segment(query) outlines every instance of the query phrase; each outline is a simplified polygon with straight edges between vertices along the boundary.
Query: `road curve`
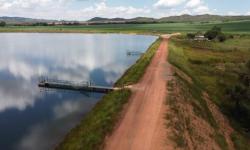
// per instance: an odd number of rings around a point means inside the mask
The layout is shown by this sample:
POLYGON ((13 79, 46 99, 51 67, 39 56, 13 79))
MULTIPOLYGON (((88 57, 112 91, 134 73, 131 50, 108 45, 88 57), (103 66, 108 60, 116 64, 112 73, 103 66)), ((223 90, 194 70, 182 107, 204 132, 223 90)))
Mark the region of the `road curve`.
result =
POLYGON ((165 126, 165 121, 164 117, 167 109, 165 103, 167 92, 166 86, 168 78, 172 71, 170 66, 167 62, 168 48, 168 40, 171 35, 163 35, 162 37, 163 39, 156 53, 146 71, 143 77, 138 84, 131 86, 133 93, 129 101, 129 103, 123 116, 116 127, 111 136, 107 138, 104 149, 107 150, 157 150, 172 149, 172 146, 168 144, 167 139, 167 130, 165 126))

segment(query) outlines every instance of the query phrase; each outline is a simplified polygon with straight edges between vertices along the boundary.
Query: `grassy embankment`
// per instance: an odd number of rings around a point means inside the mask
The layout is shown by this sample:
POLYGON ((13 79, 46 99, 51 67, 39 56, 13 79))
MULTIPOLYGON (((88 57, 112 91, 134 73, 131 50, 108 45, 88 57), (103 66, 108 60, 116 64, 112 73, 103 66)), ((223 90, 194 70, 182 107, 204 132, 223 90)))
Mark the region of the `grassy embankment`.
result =
MULTIPOLYGON (((61 150, 70 150, 68 149, 77 150, 93 150, 102 149, 104 140, 107 135, 111 133, 122 112, 124 104, 127 102, 131 94, 131 91, 127 89, 116 91, 109 93, 103 97, 100 101, 86 117, 74 128, 68 133, 64 140, 58 145, 56 149, 61 150)), ((128 70, 119 80, 116 85, 120 85, 132 83, 136 83, 143 75, 144 71, 150 62, 160 43, 160 38, 152 44, 144 55, 130 68, 128 70)))
MULTIPOLYGON (((213 141, 218 145, 220 149, 224 150, 228 150, 228 145, 224 136, 222 132, 219 128, 217 123, 204 98, 200 89, 195 86, 192 82, 184 76, 180 74, 175 74, 174 78, 170 81, 169 81, 167 85, 168 89, 168 96, 166 99, 166 104, 170 109, 166 115, 167 123, 167 127, 172 129, 171 135, 169 135, 169 138, 176 143, 176 147, 183 149, 183 148, 192 149, 201 149, 207 144, 213 144, 213 141), (204 124, 204 119, 207 123, 204 124), (200 130, 202 127, 204 131, 200 130)), ((208 149, 212 149, 210 146, 208 149)))
MULTIPOLYGON (((217 126, 207 107, 202 98, 202 92, 207 91, 212 99, 219 107, 222 112, 227 115, 231 123, 236 130, 236 132, 231 134, 231 138, 235 145, 236 149, 249 149, 247 140, 249 140, 249 132, 244 132, 250 129, 250 102, 242 101, 242 106, 246 110, 244 115, 239 116, 235 115, 235 104, 226 98, 225 93, 226 89, 234 85, 239 81, 237 76, 246 69, 245 64, 250 58, 250 36, 239 36, 232 39, 228 39, 225 43, 211 42, 206 41, 204 42, 199 42, 189 41, 181 37, 175 38, 171 40, 170 45, 170 50, 169 61, 175 66, 183 71, 192 78, 194 85, 189 84, 192 95, 196 95, 196 99, 200 100, 200 106, 204 106, 201 112, 207 114, 205 118, 216 130, 217 126)), ((217 140, 219 144, 221 143, 222 148, 226 149, 227 146, 224 143, 223 137, 217 135, 217 140)))
POLYGON ((144 55, 142 55, 138 61, 127 70, 121 78, 117 81, 115 85, 118 86, 124 86, 134 84, 138 82, 143 75, 148 65, 150 64, 151 60, 152 59, 162 40, 160 37, 158 40, 151 45, 144 55))
POLYGON ((149 34, 156 34, 179 32, 183 33, 190 32, 204 31, 209 29, 214 26, 219 26, 223 28, 224 32, 230 33, 245 34, 249 34, 250 32, 250 21, 240 21, 236 22, 221 22, 201 23, 197 22, 191 23, 169 23, 147 24, 111 24, 105 25, 75 26, 9 26, 0 28, 0 32, 60 32, 71 33, 69 32, 76 33, 128 33, 149 34))

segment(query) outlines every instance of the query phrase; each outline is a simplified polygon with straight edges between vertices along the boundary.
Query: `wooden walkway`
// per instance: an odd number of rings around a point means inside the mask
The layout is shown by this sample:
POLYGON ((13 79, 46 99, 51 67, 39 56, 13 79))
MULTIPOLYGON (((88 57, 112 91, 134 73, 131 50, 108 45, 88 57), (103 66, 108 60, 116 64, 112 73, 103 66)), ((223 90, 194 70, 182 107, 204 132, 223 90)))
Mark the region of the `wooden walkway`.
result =
POLYGON ((43 81, 39 81, 38 86, 43 88, 56 89, 72 90, 77 91, 98 92, 96 93, 107 93, 116 90, 118 90, 118 88, 109 87, 103 86, 97 86, 89 84, 88 82, 84 83, 76 83, 68 81, 54 80, 41 80, 43 81))

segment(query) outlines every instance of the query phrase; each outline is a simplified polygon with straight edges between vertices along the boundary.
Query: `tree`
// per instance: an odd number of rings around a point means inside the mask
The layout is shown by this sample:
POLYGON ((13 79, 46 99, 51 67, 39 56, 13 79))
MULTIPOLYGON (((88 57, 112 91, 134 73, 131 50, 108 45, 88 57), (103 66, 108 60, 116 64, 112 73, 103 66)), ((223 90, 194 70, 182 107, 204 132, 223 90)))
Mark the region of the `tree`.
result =
POLYGON ((242 84, 247 87, 249 87, 250 85, 250 74, 248 73, 242 73, 239 75, 239 79, 242 84))
POLYGON ((246 66, 250 74, 250 59, 246 64, 246 66))
POLYGON ((245 65, 247 69, 246 72, 242 73, 239 75, 239 79, 241 82, 241 83, 247 87, 249 87, 250 90, 250 60, 245 64, 247 65, 245 65))
POLYGON ((246 64, 247 71, 245 71, 239 74, 239 79, 238 84, 231 88, 226 90, 226 94, 229 100, 230 100, 235 103, 235 110, 238 115, 242 112, 242 110, 241 106, 244 106, 240 103, 243 101, 243 102, 248 101, 249 103, 250 99, 250 59, 246 64))
POLYGON ((218 34, 222 32, 221 28, 216 26, 215 26, 210 30, 217 32, 218 34))
POLYGON ((234 35, 229 35, 228 38, 233 39, 234 37, 234 35))
POLYGON ((217 36, 217 40, 218 38, 219 42, 223 42, 227 39, 226 38, 225 34, 221 33, 218 35, 217 36))
POLYGON ((235 107, 238 111, 240 108, 240 104, 242 100, 247 99, 248 96, 247 95, 248 91, 247 90, 243 85, 239 84, 236 85, 232 88, 227 90, 227 94, 229 98, 229 100, 232 100, 230 101, 235 102, 235 107))
POLYGON ((246 89, 248 86, 250 90, 250 60, 245 64, 246 68, 246 71, 243 72, 239 74, 239 79, 242 84, 245 85, 246 89))
POLYGON ((48 26, 48 23, 44 22, 36 22, 38 23, 34 23, 31 25, 36 26, 48 26))
POLYGON ((221 35, 221 28, 216 26, 215 25, 212 29, 207 31, 204 36, 210 40, 212 40, 216 38, 220 33, 221 35))
POLYGON ((206 32, 204 36, 210 40, 212 40, 216 38, 217 36, 217 32, 210 30, 206 32))
POLYGON ((0 21, 0 27, 5 27, 6 26, 6 22, 2 21, 0 21))
POLYGON ((191 33, 187 33, 187 38, 190 39, 194 39, 195 38, 195 34, 191 33))

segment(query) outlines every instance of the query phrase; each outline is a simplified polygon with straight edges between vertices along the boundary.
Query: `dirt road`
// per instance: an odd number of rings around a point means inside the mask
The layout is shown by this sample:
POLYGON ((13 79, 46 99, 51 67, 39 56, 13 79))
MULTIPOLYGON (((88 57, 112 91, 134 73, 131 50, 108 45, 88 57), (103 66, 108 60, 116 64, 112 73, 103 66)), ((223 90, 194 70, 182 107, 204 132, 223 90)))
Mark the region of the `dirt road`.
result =
POLYGON ((123 117, 120 121, 117 127, 114 131, 112 135, 107 139, 105 146, 105 150, 155 150, 172 149, 168 143, 167 140, 165 121, 164 117, 167 109, 165 104, 166 96, 167 81, 172 72, 170 65, 167 64, 168 46, 168 35, 162 37, 165 39, 162 42, 151 63, 147 69, 145 74, 138 84, 132 86, 133 93, 123 117))

